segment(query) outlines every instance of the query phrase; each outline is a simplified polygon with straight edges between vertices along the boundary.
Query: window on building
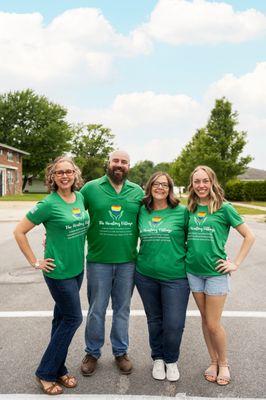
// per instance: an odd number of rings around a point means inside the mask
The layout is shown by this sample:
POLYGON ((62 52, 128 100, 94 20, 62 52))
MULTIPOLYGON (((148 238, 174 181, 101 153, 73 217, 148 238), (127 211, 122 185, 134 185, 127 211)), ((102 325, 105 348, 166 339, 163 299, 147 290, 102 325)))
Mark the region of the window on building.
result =
POLYGON ((0 155, 3 155, 3 149, 0 149, 0 155))
POLYGON ((15 170, 15 180, 17 184, 19 181, 19 175, 18 170, 15 170))
POLYGON ((11 170, 7 170, 7 180, 8 184, 13 184, 14 182, 14 178, 13 171, 11 170))
POLYGON ((16 155, 16 162, 19 163, 20 161, 20 156, 18 152, 16 155))
POLYGON ((7 153, 7 160, 9 161, 13 161, 14 157, 13 153, 9 151, 7 153))

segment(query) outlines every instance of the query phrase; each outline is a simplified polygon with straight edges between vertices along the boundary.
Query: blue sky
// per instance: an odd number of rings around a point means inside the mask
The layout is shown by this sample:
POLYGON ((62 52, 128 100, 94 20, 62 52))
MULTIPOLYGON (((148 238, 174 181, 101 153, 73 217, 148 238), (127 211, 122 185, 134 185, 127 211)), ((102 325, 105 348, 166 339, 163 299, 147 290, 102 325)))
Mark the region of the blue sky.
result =
POLYGON ((150 159, 156 162, 173 160, 197 129, 205 125, 216 97, 226 96, 233 104, 234 109, 239 112, 239 129, 248 132, 248 144, 245 151, 255 157, 250 166, 266 169, 262 150, 265 146, 266 114, 266 2, 259 0, 216 1, 198 0, 140 0, 58 1, 13 1, 0 1, 0 52, 2 59, 0 66, 0 85, 2 92, 9 90, 19 90, 28 87, 69 108, 69 121, 99 122, 111 128, 116 135, 116 145, 129 151, 134 162, 145 159, 150 159))

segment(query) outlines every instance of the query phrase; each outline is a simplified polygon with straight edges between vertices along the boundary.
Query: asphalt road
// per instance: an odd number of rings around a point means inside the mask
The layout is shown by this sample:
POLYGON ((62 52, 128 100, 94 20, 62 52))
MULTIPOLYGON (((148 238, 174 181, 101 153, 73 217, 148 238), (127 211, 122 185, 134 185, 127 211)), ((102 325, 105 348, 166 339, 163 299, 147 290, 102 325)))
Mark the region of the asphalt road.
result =
MULTIPOLYGON (((122 376, 117 370, 112 357, 109 339, 111 316, 106 317, 106 341, 97 373, 92 377, 84 377, 79 374, 80 361, 84 355, 84 338, 85 318, 71 345, 67 362, 71 373, 79 377, 78 388, 64 393, 79 394, 92 394, 141 395, 179 397, 193 396, 208 398, 266 398, 266 376, 265 372, 266 358, 265 332, 266 328, 266 298, 265 293, 266 271, 265 265, 266 257, 266 223, 249 222, 255 233, 257 239, 251 253, 239 271, 232 276, 232 293, 228 299, 225 309, 231 316, 223 317, 223 322, 228 334, 229 359, 231 367, 232 381, 228 386, 223 388, 204 380, 202 374, 208 363, 208 357, 202 337, 199 316, 190 316, 196 307, 191 297, 189 305, 189 313, 184 334, 179 365, 182 378, 176 383, 154 381, 151 376, 151 363, 146 323, 142 305, 135 289, 132 301, 132 315, 130 321, 130 355, 134 364, 134 372, 129 376, 122 376)), ((49 336, 51 317, 40 315, 39 311, 51 311, 53 307, 51 299, 40 273, 30 269, 11 236, 16 222, 0 222, 0 229, 0 391, 0 399, 5 398, 4 394, 37 394, 41 391, 33 382, 34 372, 49 336), (36 317, 14 315, 15 311, 22 312, 37 311, 36 317), (3 316, 2 312, 8 312, 3 316)), ((37 254, 41 255, 43 230, 39 226, 30 235, 30 240, 37 254)), ((233 231, 230 235, 228 250, 232 258, 239 245, 241 237, 233 231)), ((86 289, 86 281, 84 280, 81 293, 83 310, 87 310, 86 289)))

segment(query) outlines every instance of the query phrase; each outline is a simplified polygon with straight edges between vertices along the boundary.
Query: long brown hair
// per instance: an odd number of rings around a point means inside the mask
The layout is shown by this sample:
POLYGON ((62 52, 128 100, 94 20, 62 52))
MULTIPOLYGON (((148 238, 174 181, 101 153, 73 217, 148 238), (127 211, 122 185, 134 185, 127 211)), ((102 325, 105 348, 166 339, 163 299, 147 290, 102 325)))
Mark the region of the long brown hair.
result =
POLYGON ((71 188, 71 192, 78 189, 83 185, 83 181, 80 170, 71 158, 66 156, 59 156, 52 162, 46 167, 45 176, 45 182, 47 186, 48 190, 49 193, 57 191, 58 187, 54 180, 54 176, 55 168, 57 164, 64 161, 68 162, 72 165, 75 172, 75 177, 74 182, 71 188))
POLYGON ((153 174, 149 179, 146 185, 145 190, 145 196, 142 201, 148 211, 151 212, 153 209, 153 197, 151 191, 152 191, 152 187, 157 178, 161 176, 165 176, 168 182, 169 189, 167 198, 167 202, 170 208, 174 208, 178 205, 180 201, 175 197, 174 192, 174 184, 172 178, 167 173, 160 171, 158 171, 153 174))
POLYGON ((210 180, 211 184, 210 193, 210 197, 208 207, 209 213, 213 213, 218 210, 221 206, 224 200, 224 192, 219 183, 216 175, 214 171, 210 167, 203 165, 198 165, 193 171, 190 176, 190 182, 188 188, 189 193, 188 200, 188 207, 189 211, 194 212, 198 204, 199 199, 193 188, 193 176, 197 171, 202 170, 207 174, 210 180))

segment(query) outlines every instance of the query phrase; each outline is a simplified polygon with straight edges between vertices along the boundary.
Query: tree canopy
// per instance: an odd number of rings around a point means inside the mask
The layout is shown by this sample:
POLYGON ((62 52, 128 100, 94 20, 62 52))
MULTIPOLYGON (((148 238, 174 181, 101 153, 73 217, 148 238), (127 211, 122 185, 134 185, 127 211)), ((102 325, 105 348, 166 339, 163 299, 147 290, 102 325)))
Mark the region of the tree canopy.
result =
POLYGON ((59 105, 51 102, 44 96, 40 96, 36 94, 28 88, 27 90, 11 92, 0 95, 0 142, 31 153, 23 158, 23 172, 25 175, 23 189, 27 181, 28 175, 38 175, 45 167, 49 161, 69 150, 70 150, 70 141, 72 137, 72 129, 65 119, 68 111, 59 105))
POLYGON ((248 155, 244 157, 241 155, 247 142, 246 137, 246 132, 235 130, 238 123, 238 113, 232 110, 232 104, 223 97, 216 100, 215 105, 205 128, 199 129, 182 151, 180 155, 173 164, 172 169, 172 173, 176 182, 180 185, 188 185, 189 175, 196 166, 201 164, 210 166, 216 172, 219 182, 224 186, 229 180, 234 178, 245 171, 252 157, 248 155))
POLYGON ((113 143, 114 135, 109 128, 107 128, 100 124, 78 124, 75 128, 75 132, 72 144, 72 151, 75 161, 82 171, 82 175, 85 181, 89 181, 97 178, 101 176, 105 173, 107 157, 114 150, 113 143))
POLYGON ((171 163, 163 162, 155 165, 152 161, 148 160, 143 160, 145 161, 140 161, 135 164, 130 170, 129 175, 129 179, 134 182, 139 184, 142 188, 143 187, 145 186, 148 180, 153 173, 158 171, 167 172, 169 173, 171 163))

